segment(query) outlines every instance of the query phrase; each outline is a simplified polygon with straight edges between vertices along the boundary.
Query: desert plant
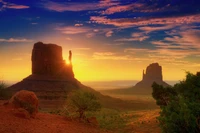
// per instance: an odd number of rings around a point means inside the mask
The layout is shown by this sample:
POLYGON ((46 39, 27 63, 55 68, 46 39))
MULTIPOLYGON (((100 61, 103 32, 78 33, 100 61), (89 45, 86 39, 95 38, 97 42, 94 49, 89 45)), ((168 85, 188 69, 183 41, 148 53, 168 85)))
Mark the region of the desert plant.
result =
POLYGON ((161 109, 160 115, 158 118, 161 127, 163 132, 166 133, 188 133, 188 132, 192 133, 196 133, 200 132, 199 122, 200 112, 200 74, 198 73, 195 75, 187 72, 186 79, 177 84, 176 84, 172 87, 163 87, 155 83, 152 85, 153 89, 153 93, 152 94, 153 96, 156 100, 161 109))
POLYGON ((74 92, 68 97, 69 103, 66 107, 66 110, 69 114, 69 110, 73 110, 77 112, 79 114, 79 118, 82 119, 86 119, 85 112, 92 111, 96 111, 100 110, 101 106, 101 105, 97 98, 93 93, 84 91, 82 90, 78 90, 74 92))
POLYGON ((6 100, 10 98, 11 96, 10 92, 6 89, 6 84, 5 83, 1 81, 0 84, 0 100, 6 100))

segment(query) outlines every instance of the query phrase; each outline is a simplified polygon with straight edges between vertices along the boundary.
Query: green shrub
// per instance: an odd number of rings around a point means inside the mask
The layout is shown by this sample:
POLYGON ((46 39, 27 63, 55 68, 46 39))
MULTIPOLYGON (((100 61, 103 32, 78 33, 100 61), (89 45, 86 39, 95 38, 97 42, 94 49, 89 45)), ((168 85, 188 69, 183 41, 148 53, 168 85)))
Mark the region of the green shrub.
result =
POLYGON ((80 119, 84 119, 86 118, 85 116, 85 112, 92 111, 97 111, 101 109, 101 105, 97 98, 93 93, 84 91, 82 90, 78 90, 74 92, 68 97, 69 102, 67 104, 65 108, 66 109, 66 113, 68 113, 68 116, 72 111, 72 113, 76 112, 79 113, 79 117, 80 119))
POLYGON ((152 94, 153 96, 156 100, 161 109, 160 115, 158 118, 161 127, 163 132, 166 133, 199 133, 200 131, 199 123, 200 111, 200 74, 198 73, 195 75, 187 72, 186 79, 177 84, 176 84, 172 87, 164 87, 159 85, 155 83, 152 85, 153 89, 153 93, 152 94))

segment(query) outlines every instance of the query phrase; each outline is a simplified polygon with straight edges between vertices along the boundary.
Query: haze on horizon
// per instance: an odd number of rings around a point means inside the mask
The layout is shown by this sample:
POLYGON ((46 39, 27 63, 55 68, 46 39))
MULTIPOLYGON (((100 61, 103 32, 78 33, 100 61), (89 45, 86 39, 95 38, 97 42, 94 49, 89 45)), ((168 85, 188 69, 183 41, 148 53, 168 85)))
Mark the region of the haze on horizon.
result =
POLYGON ((73 55, 73 68, 76 78, 80 81, 100 81, 123 80, 141 80, 142 76, 142 72, 150 63, 157 62, 163 67, 163 72, 164 80, 182 80, 185 76, 185 72, 188 71, 195 73, 200 70, 200 9, 200 2, 197 0, 143 0, 131 0, 127 1, 117 0, 93 0, 92 2, 88 0, 77 0, 76 2, 68 0, 44 0, 36 1, 32 0, 26 1, 4 0, 0 0, 0 58, 1 62, 0 69, 0 79, 7 81, 19 81, 31 74, 31 53, 34 43, 41 41, 45 43, 51 43, 59 45, 63 47, 63 55, 64 59, 68 60, 68 51, 72 49, 73 55))

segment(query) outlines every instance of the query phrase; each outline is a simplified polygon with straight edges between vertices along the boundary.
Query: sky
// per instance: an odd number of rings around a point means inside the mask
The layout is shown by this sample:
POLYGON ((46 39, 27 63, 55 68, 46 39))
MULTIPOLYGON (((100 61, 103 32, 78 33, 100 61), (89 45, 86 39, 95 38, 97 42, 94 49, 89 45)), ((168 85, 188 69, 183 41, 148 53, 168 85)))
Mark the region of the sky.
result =
POLYGON ((188 71, 195 73, 200 70, 200 0, 29 0, 25 1, 19 0, 0 0, 0 80, 11 81, 19 81, 31 74, 31 53, 34 43, 41 41, 44 43, 52 43, 62 46, 63 50, 63 58, 68 59, 68 51, 72 49, 73 55, 73 68, 76 78, 81 81, 100 81, 123 80, 140 80, 142 77, 142 71, 151 63, 157 62, 162 66, 163 76, 164 80, 183 80, 186 72, 188 71))

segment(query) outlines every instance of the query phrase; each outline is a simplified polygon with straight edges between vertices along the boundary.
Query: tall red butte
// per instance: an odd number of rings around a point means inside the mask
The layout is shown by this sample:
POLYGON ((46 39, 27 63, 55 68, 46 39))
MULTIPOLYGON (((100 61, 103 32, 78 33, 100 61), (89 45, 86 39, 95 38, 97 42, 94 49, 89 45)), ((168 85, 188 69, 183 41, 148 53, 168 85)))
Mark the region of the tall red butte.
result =
POLYGON ((61 107, 64 103, 64 99, 66 98, 66 94, 69 92, 80 88, 80 82, 75 79, 72 67, 71 61, 72 55, 71 50, 69 53, 69 60, 70 64, 66 64, 65 61, 62 56, 62 47, 55 44, 45 44, 41 42, 36 42, 33 47, 31 61, 32 59, 32 74, 25 78, 21 81, 9 87, 8 89, 10 89, 12 93, 14 93, 20 90, 27 90, 35 92, 38 98, 39 98, 40 103, 39 105, 43 108, 56 108, 61 107))

